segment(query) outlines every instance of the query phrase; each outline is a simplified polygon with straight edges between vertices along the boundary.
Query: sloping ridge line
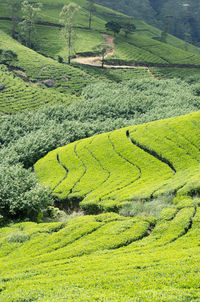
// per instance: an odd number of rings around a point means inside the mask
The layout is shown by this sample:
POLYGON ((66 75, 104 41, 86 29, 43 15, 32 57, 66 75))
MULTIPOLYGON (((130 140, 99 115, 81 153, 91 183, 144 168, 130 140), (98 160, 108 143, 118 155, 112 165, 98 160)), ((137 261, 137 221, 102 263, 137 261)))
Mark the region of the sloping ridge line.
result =
POLYGON ((148 148, 142 145, 138 142, 132 138, 130 136, 129 130, 127 130, 126 133, 127 138, 135 145, 144 151, 148 153, 152 156, 156 158, 160 161, 166 164, 170 167, 171 170, 172 168, 174 175, 176 172, 176 170, 172 163, 167 159, 159 155, 156 151, 148 149, 148 148))

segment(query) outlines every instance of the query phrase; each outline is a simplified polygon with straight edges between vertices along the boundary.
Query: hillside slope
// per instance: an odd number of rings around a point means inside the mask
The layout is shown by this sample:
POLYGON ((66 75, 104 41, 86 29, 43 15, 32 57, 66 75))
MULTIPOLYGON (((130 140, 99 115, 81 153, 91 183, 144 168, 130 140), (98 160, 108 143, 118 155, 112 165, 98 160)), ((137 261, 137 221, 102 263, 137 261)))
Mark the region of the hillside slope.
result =
POLYGON ((50 187, 54 195, 58 197, 66 207, 79 203, 81 207, 90 213, 95 213, 102 210, 107 211, 117 211, 123 206, 132 203, 133 200, 143 199, 147 200, 165 193, 170 193, 178 195, 194 195, 199 193, 199 176, 200 170, 199 166, 200 158, 199 148, 200 144, 199 138, 200 124, 200 112, 196 112, 185 116, 153 122, 137 126, 133 126, 85 139, 57 149, 51 152, 36 163, 35 170, 41 182, 50 187))
MULTIPOLYGON (((111 58, 117 62, 117 60, 133 64, 137 63, 162 64, 166 65, 170 64, 187 65, 200 65, 200 60, 199 49, 185 42, 170 35, 165 43, 158 41, 161 35, 160 30, 141 21, 133 21, 136 27, 136 32, 125 38, 122 30, 115 40, 116 48, 115 55, 111 58)), ((34 36, 32 42, 34 46, 35 50, 47 56, 50 56, 56 59, 61 55, 66 61, 67 53, 67 46, 60 32, 59 14, 63 5, 70 1, 58 0, 52 4, 51 0, 42 0, 43 6, 40 16, 40 21, 37 27, 37 32, 34 36)), ((92 28, 88 30, 88 24, 89 14, 87 1, 83 0, 75 1, 81 8, 78 15, 76 24, 77 30, 77 37, 75 45, 73 48, 73 55, 78 54, 83 55, 94 52, 94 47, 103 41, 102 33, 106 33, 105 24, 112 19, 120 22, 130 20, 124 15, 116 12, 104 7, 97 5, 92 20, 92 28)), ((11 22, 7 20, 0 20, 0 28, 4 29, 6 32, 10 32, 11 22)), ((0 4, 0 19, 9 17, 9 13, 4 4, 0 4)))
POLYGON ((9 71, 4 65, 0 65, 0 82, 4 87, 0 94, 0 111, 3 113, 14 113, 19 111, 36 109, 46 104, 65 103, 70 103, 71 101, 69 98, 60 93, 48 88, 43 88, 38 85, 31 82, 27 83, 13 73, 9 71))
POLYGON ((54 60, 50 58, 45 57, 38 53, 22 45, 4 32, 0 30, 0 37, 1 49, 4 51, 13 51, 17 56, 17 60, 8 63, 8 66, 18 74, 22 73, 22 77, 29 81, 36 83, 41 83, 45 86, 46 81, 51 80, 50 88, 56 89, 59 93, 60 92, 67 94, 79 94, 81 90, 90 80, 90 76, 84 72, 65 64, 61 64, 54 60))
POLYGON ((189 39, 193 44, 199 45, 200 22, 198 17, 200 11, 199 0, 192 0, 188 2, 181 0, 182 1, 162 0, 141 0, 143 1, 135 0, 122 0, 118 1, 110 0, 98 0, 98 3, 106 6, 129 15, 137 19, 142 19, 149 23, 162 29, 164 28, 164 24, 166 15, 172 15, 173 17, 171 21, 170 32, 174 35, 182 39, 186 38, 185 37, 185 33, 189 33, 189 39))
POLYGON ((150 217, 122 217, 113 213, 102 214, 97 216, 86 216, 63 223, 38 224, 29 222, 17 224, 0 229, 0 280, 1 302, 10 302, 35 301, 41 302, 58 301, 109 301, 113 302, 124 301, 164 302, 195 301, 200 300, 199 284, 200 280, 199 267, 200 255, 199 251, 200 225, 200 199, 192 200, 186 198, 173 207, 164 209, 158 220, 150 217))

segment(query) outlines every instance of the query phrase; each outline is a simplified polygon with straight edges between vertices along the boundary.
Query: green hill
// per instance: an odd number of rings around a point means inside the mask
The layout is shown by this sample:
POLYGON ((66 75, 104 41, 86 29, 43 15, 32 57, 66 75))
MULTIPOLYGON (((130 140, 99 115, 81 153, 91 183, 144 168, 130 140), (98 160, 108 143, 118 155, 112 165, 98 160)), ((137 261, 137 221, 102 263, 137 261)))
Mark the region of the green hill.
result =
MULTIPOLYGON (((131 64, 137 63, 144 64, 150 63, 157 64, 200 65, 200 56, 199 49, 179 39, 169 35, 166 44, 158 41, 161 34, 160 30, 141 21, 133 21, 136 26, 136 32, 129 36, 129 38, 125 38, 122 31, 115 40, 116 50, 114 57, 112 59, 116 62, 120 61, 131 64)), ((58 0, 53 2, 49 0, 42 0, 43 8, 40 14, 40 25, 37 26, 37 33, 33 39, 33 43, 36 50, 43 54, 57 59, 58 55, 66 59, 67 47, 63 38, 60 34, 59 15, 63 5, 69 2, 58 0)), ((89 14, 87 1, 84 0, 80 1, 75 1, 81 8, 77 20, 77 39, 74 53, 84 54, 93 52, 94 47, 103 41, 102 33, 106 32, 105 27, 106 22, 113 19, 119 21, 128 20, 126 16, 96 4, 96 10, 93 17, 91 30, 88 29, 88 22, 89 14)), ((9 33, 11 24, 8 20, 0 20, 0 27, 9 33)), ((9 13, 4 4, 1 4, 1 18, 9 17, 9 13)))
MULTIPOLYGON (((200 231, 200 110, 200 97, 199 74, 200 56, 198 48, 170 35, 165 44, 159 41, 161 30, 135 19, 136 31, 126 39, 123 32, 116 36, 114 54, 106 58, 107 64, 137 64, 143 67, 127 69, 107 69, 75 63, 66 64, 67 47, 60 33, 59 12, 71 0, 41 0, 43 7, 32 43, 34 50, 26 47, 11 37, 11 22, 7 2, 0 2, 0 63, 0 136, 0 302, 96 301, 101 302, 161 302, 200 301, 199 245, 200 231)), ((93 16, 92 29, 88 29, 88 4, 86 0, 75 0, 81 7, 78 17, 75 53, 86 57, 94 54, 94 47, 104 40, 105 23, 110 20, 127 20, 127 16, 98 5, 93 16)), ((143 2, 138 2, 140 8, 143 2)))
POLYGON ((186 38, 185 34, 189 34, 188 38, 193 44, 199 45, 200 22, 198 17, 199 15, 200 9, 198 0, 192 0, 188 2, 183 0, 179 1, 165 0, 122 0, 117 1, 111 0, 98 0, 98 3, 124 13, 128 15, 132 16, 137 19, 142 19, 149 23, 162 29, 164 28, 165 18, 168 15, 172 15, 173 17, 171 21, 170 29, 170 33, 182 39, 186 38))
POLYGON ((200 300, 199 285, 200 278, 199 271, 199 265, 200 255, 199 251, 200 205, 199 199, 192 200, 186 199, 178 203, 178 205, 163 209, 159 219, 148 217, 123 217, 113 213, 102 214, 95 216, 86 216, 71 220, 65 223, 54 223, 38 224, 29 222, 16 224, 9 227, 0 228, 0 279, 1 301, 13 302, 32 301, 48 302, 53 301, 129 301, 148 301, 163 302, 196 301, 200 300))
POLYGON ((53 151, 36 163, 35 170, 41 182, 50 187, 54 195, 64 202, 62 203, 67 207, 74 203, 80 202, 80 206, 89 213, 94 213, 100 211, 118 211, 122 207, 133 202, 140 199, 149 200, 162 194, 167 193, 179 195, 194 195, 199 193, 199 162, 200 158, 199 151, 199 123, 200 111, 186 116, 153 122, 139 126, 134 126, 82 140, 53 151))
POLYGON ((52 80, 51 88, 55 89, 59 92, 67 94, 79 94, 81 89, 89 82, 90 78, 87 74, 66 64, 61 64, 50 58, 45 57, 34 51, 22 45, 18 42, 2 31, 1 30, 0 40, 1 46, 0 46, 3 51, 13 51, 17 56, 17 60, 7 64, 12 70, 17 71, 19 75, 21 71, 23 75, 21 76, 34 83, 41 83, 45 88, 45 81, 52 80))
POLYGON ((39 87, 33 83, 26 83, 20 78, 15 75, 11 72, 2 64, 0 67, 0 82, 5 88, 1 91, 0 98, 0 111, 4 113, 13 113, 19 111, 36 109, 46 104, 52 104, 64 102, 68 104, 71 100, 67 97, 51 89, 39 87))

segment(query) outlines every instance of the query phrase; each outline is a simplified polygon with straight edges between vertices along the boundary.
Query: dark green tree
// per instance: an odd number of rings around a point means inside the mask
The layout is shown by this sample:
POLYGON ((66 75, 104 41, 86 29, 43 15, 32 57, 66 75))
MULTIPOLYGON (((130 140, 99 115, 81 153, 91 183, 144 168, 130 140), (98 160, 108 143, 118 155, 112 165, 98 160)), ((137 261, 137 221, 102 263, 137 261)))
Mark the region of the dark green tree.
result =
POLYGON ((89 29, 91 29, 92 21, 93 14, 95 13, 96 9, 95 5, 96 1, 97 0, 87 0, 88 2, 89 17, 89 26, 88 24, 89 29))
POLYGON ((105 24, 106 29, 113 32, 114 34, 115 35, 119 33, 121 29, 121 26, 118 22, 114 21, 110 21, 105 24))
POLYGON ((160 41, 166 43, 166 41, 168 34, 170 26, 171 21, 173 17, 172 15, 167 15, 165 18, 165 23, 163 31, 161 32, 161 36, 160 41))
POLYGON ((12 63, 16 62, 17 60, 17 54, 10 50, 4 50, 0 49, 0 64, 4 64, 9 66, 13 64, 12 63))
POLYGON ((133 23, 129 22, 123 22, 125 23, 120 23, 121 27, 121 28, 124 32, 125 33, 125 37, 128 37, 128 35, 134 32, 135 32, 136 28, 136 27, 133 23))
POLYGON ((11 22, 12 26, 11 27, 11 34, 13 38, 15 38, 17 33, 17 28, 20 21, 20 17, 19 17, 21 9, 21 5, 23 0, 8 0, 6 1, 9 14, 9 15, 11 18, 11 22))

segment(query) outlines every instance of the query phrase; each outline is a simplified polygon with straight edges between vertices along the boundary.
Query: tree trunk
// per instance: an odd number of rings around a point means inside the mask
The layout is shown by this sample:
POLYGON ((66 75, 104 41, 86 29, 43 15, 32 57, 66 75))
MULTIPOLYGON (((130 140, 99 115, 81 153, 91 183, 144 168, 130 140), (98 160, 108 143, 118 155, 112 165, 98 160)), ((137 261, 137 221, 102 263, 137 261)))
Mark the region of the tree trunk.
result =
POLYGON ((89 29, 91 29, 92 17, 92 11, 90 9, 89 22, 89 29))
POLYGON ((69 31, 68 36, 68 64, 72 63, 71 62, 71 31, 69 31))

